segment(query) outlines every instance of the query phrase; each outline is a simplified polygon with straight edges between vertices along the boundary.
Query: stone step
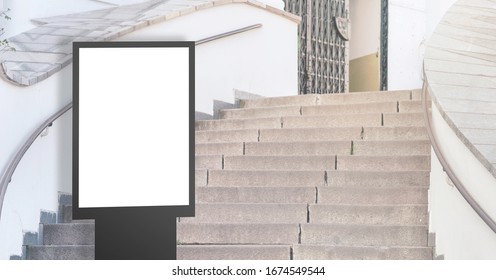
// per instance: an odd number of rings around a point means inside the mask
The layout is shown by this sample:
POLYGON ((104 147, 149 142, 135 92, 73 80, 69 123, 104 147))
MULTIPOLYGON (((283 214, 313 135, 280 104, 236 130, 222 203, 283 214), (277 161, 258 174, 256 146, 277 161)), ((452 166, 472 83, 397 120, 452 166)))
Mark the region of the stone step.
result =
POLYGON ((239 109, 221 110, 220 115, 221 119, 246 119, 263 118, 267 118, 287 116, 301 116, 301 106, 281 106, 279 107, 262 108, 244 109, 239 109))
POLYGON ((317 99, 318 95, 314 94, 310 94, 306 95, 299 95, 279 97, 271 97, 267 98, 255 99, 240 100, 240 108, 264 108, 268 107, 289 106, 304 106, 317 105, 317 99))
POLYGON ((317 189, 318 193, 317 200, 319 204, 334 204, 357 205, 390 205, 413 204, 428 204, 428 189, 426 188, 413 187, 405 188, 392 187, 376 188, 338 187, 322 187, 317 189))
POLYGON ((320 204, 309 206, 309 223, 316 223, 345 224, 376 225, 428 225, 428 220, 427 205, 383 205, 379 206, 373 205, 369 206, 347 205, 333 205, 320 204))
POLYGON ((422 101, 400 101, 398 105, 399 111, 399 112, 406 113, 421 113, 423 112, 422 101))
POLYGON ((259 129, 247 129, 245 130, 234 130, 212 131, 195 131, 195 144, 204 143, 224 143, 247 142, 258 142, 259 136, 259 129))
MULTIPOLYGON (((177 259, 180 260, 290 260, 291 245, 177 245, 177 259)), ((27 260, 95 260, 95 249, 94 245, 51 245, 49 246, 27 246, 26 253, 27 260)))
MULTIPOLYGON (((292 129, 288 128, 278 129, 260 129, 260 142, 290 142, 313 141, 348 141, 361 139, 362 133, 362 127, 336 127, 334 128, 302 128, 292 129)), ((251 142, 257 142, 256 140, 251 142)))
POLYGON ((282 128, 315 128, 338 127, 355 127, 370 126, 370 127, 382 125, 382 117, 380 113, 376 113, 372 114, 356 114, 316 116, 308 116, 286 117, 282 117, 282 128))
POLYGON ((427 226, 389 226, 367 225, 344 225, 322 224, 301 224, 301 244, 326 244, 332 246, 398 246, 400 247, 405 246, 422 247, 427 246, 427 242, 428 230, 427 226))
POLYGON ((325 142, 321 141, 315 141, 311 142, 249 142, 245 143, 245 155, 261 155, 274 156, 278 155, 311 156, 338 155, 351 155, 351 141, 329 141, 325 142))
POLYGON ((221 119, 246 119, 269 118, 295 116, 314 116, 337 115, 362 114, 373 113, 395 113, 399 111, 401 106, 405 112, 421 112, 421 107, 418 103, 419 101, 394 101, 390 102, 379 102, 367 103, 345 104, 324 105, 304 106, 299 105, 289 106, 282 106, 255 108, 248 108, 221 110, 221 119))
POLYGON ((411 91, 388 91, 386 92, 362 92, 339 94, 314 94, 279 97, 275 97, 259 99, 245 100, 241 100, 240 107, 245 108, 257 108, 279 106, 295 106, 299 105, 304 106, 319 105, 342 104, 350 104, 361 103, 380 102, 403 101, 411 100, 412 96, 411 91))
MULTIPOLYGON (((383 114, 383 125, 386 126, 392 127, 397 126, 421 126, 419 127, 425 126, 425 122, 424 118, 423 113, 387 113, 383 114)), ((368 125, 364 124, 364 126, 370 126, 372 125, 368 125)))
POLYGON ((202 187, 196 189, 196 202, 199 203, 307 203, 316 203, 316 188, 312 187, 202 187))
POLYGON ((415 140, 381 141, 375 141, 357 140, 353 142, 353 155, 368 156, 379 156, 384 155, 397 156, 409 156, 426 155, 430 155, 431 148, 429 140, 415 140))
POLYGON ((223 169, 223 156, 221 155, 205 155, 201 156, 197 155, 195 157, 195 169, 223 169))
POLYGON ((180 260, 289 260, 291 255, 291 245, 179 245, 177 248, 177 259, 180 260))
POLYGON ((195 131, 224 130, 235 130, 248 129, 271 128, 281 128, 282 124, 281 123, 282 121, 280 117, 276 118, 264 118, 242 119, 223 119, 215 120, 195 121, 195 131))
POLYGON ((94 223, 68 223, 64 224, 43 224, 43 245, 94 245, 95 237, 95 228, 94 223))
POLYGON ((416 101, 421 101, 422 99, 422 89, 414 89, 413 91, 412 89, 411 100, 416 101))
POLYGON ((307 204, 271 204, 251 203, 221 204, 217 203, 201 204, 199 203, 195 205, 195 217, 187 218, 180 218, 180 223, 228 223, 232 224, 237 223, 244 223, 248 224, 253 223, 307 223, 307 204))
POLYGON ((430 156, 361 156, 357 155, 343 156, 337 156, 337 170, 352 170, 375 171, 430 171, 430 156))
POLYGON ((94 245, 52 245, 46 246, 41 245, 37 246, 26 246, 26 259, 29 260, 95 260, 95 250, 94 245))
POLYGON ((224 159, 224 169, 227 170, 315 170, 324 170, 335 169, 336 156, 226 156, 224 159))
POLYGON ((319 245, 293 245, 293 258, 296 260, 433 260, 433 250, 429 247, 381 247, 351 247, 331 246, 324 244, 319 245))
POLYGON ((208 175, 208 171, 206 170, 195 170, 195 187, 202 187, 207 185, 208 175))
POLYGON ((412 96, 411 90, 401 90, 399 91, 388 91, 366 92, 356 92, 341 94, 329 94, 319 95, 318 105, 339 104, 353 104, 381 102, 387 102, 406 101, 411 100, 412 96))
POLYGON ((368 103, 350 104, 328 105, 306 106, 301 106, 301 112, 303 116, 314 116, 337 115, 362 114, 373 113, 394 113, 398 111, 398 102, 378 102, 376 103, 368 103))
POLYGON ((224 170, 210 170, 208 176, 208 186, 225 186, 248 187, 255 187, 259 186, 266 187, 292 187, 325 186, 325 171, 256 171, 224 170))
POLYGON ((195 144, 195 155, 243 155, 244 145, 241 141, 237 143, 211 143, 195 144))
POLYGON ((294 244, 298 243, 299 229, 299 224, 221 224, 215 223, 209 224, 205 223, 201 224, 193 223, 178 223, 177 228, 177 233, 178 243, 182 245, 189 244, 256 244, 281 245, 294 244))
POLYGON ((428 137, 426 129, 424 126, 412 126, 410 127, 365 127, 361 138, 362 140, 383 141, 388 141, 395 140, 393 141, 402 140, 428 140, 428 137))
POLYGON ((362 187, 428 187, 430 183, 429 177, 430 171, 390 171, 386 172, 382 171, 327 171, 327 181, 329 186, 339 186, 362 187))

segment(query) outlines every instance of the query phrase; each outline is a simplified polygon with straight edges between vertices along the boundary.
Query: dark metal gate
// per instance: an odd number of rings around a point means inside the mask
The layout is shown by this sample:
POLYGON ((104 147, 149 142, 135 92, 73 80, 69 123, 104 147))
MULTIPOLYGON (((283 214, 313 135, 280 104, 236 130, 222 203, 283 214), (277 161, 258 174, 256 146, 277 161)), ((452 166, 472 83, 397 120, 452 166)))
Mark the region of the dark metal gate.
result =
POLYGON ((381 23, 380 52, 381 56, 380 57, 380 90, 386 91, 388 87, 388 0, 381 0, 381 23))
POLYGON ((285 10, 302 17, 302 21, 299 27, 299 94, 309 94, 313 93, 322 94, 344 92, 348 92, 349 80, 349 45, 348 41, 349 19, 349 0, 284 0, 285 4, 285 10))

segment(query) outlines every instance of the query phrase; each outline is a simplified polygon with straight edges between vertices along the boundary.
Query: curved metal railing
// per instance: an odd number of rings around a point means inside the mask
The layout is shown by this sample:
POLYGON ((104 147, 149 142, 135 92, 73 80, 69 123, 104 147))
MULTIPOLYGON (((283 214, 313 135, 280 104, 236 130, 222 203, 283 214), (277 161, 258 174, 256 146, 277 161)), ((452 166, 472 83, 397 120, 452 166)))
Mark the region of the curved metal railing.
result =
POLYGON ((48 127, 52 125, 52 123, 65 113, 72 108, 73 104, 72 101, 52 115, 39 126, 29 137, 16 153, 12 159, 8 164, 6 169, 0 178, 0 218, 2 210, 3 203, 8 186, 17 167, 24 155, 41 133, 48 127))
POLYGON ((216 35, 199 40, 195 41, 195 45, 200 45, 206 43, 223 38, 241 33, 255 29, 260 28, 264 25, 261 24, 256 24, 245 27, 216 35))
POLYGON ((496 233, 496 223, 485 211, 473 197, 466 188, 456 175, 441 151, 439 142, 436 138, 432 130, 431 121, 428 110, 427 101, 427 93, 429 93, 429 86, 424 72, 424 81, 422 95, 422 101, 424 117, 429 138, 434 151, 442 166, 449 178, 453 183, 463 197, 472 208, 486 224, 492 231, 496 233))

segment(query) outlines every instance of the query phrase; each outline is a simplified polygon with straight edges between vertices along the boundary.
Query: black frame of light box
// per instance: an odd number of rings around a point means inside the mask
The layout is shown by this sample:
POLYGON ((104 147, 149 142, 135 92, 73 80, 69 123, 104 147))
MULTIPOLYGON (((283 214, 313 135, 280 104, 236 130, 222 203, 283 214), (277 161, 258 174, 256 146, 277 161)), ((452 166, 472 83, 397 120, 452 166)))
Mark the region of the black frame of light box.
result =
POLYGON ((195 212, 195 135, 194 131, 195 127, 194 119, 195 101, 195 43, 190 41, 116 41, 112 42, 73 42, 73 134, 73 169, 72 167, 73 215, 73 219, 94 219, 99 216, 118 215, 131 215, 136 217, 154 214, 163 214, 168 216, 183 217, 194 216, 195 212), (183 205, 143 206, 119 207, 106 207, 84 208, 79 208, 79 114, 80 110, 79 97, 79 69, 80 61, 79 53, 81 48, 189 48, 189 110, 188 114, 189 118, 189 172, 189 205, 183 205))

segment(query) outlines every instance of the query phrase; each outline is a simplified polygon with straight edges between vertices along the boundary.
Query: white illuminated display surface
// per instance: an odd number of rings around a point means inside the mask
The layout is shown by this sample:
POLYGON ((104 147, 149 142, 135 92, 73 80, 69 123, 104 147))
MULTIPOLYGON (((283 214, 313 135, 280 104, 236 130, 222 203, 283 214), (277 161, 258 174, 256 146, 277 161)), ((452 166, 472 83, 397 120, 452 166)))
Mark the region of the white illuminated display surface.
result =
POLYGON ((131 48, 111 48, 80 48, 79 53, 79 208, 106 207, 170 206, 189 205, 189 48, 173 47, 131 48))

